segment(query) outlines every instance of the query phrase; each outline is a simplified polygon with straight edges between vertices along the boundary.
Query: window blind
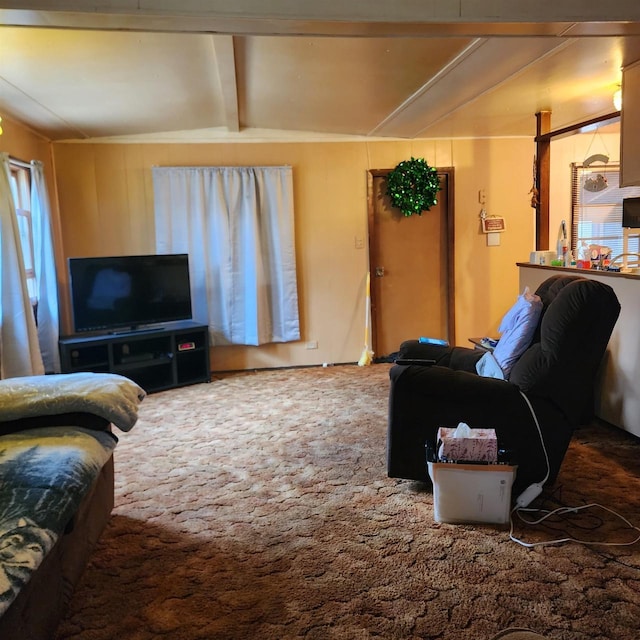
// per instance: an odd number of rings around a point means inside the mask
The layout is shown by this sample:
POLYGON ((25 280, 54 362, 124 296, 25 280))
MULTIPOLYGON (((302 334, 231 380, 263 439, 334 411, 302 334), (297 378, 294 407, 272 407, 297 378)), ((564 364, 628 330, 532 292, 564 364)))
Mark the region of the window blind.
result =
POLYGON ((622 200, 628 197, 640 196, 640 187, 620 187, 620 168, 618 164, 594 167, 573 163, 571 167, 572 175, 572 204, 571 249, 575 257, 583 242, 587 245, 597 245, 611 248, 612 258, 624 251, 638 252, 640 235, 637 229, 632 230, 629 236, 629 245, 624 247, 624 237, 622 225, 622 200))

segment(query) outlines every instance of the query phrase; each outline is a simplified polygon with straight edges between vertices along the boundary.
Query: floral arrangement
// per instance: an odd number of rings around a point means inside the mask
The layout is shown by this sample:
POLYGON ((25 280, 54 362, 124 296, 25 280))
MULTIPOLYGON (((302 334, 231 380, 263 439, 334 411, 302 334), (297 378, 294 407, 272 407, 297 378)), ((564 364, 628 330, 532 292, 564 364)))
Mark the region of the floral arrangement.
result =
POLYGON ((437 204, 436 194, 441 189, 436 169, 428 165, 424 158, 412 158, 399 163, 387 176, 387 194, 391 199, 393 206, 399 208, 406 217, 415 214, 421 215, 423 211, 429 211, 431 206, 437 204))

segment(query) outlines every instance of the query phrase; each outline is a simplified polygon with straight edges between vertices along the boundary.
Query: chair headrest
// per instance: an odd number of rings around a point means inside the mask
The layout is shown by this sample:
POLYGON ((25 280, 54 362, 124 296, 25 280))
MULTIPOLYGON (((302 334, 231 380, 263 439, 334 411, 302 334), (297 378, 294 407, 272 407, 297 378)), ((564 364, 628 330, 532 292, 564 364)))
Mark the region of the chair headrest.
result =
POLYGON ((510 380, 527 393, 551 398, 561 408, 570 420, 577 420, 590 397, 599 365, 620 312, 620 304, 612 288, 600 281, 578 276, 554 276, 541 284, 536 293, 542 298, 544 306, 542 315, 534 342, 513 367, 510 380))

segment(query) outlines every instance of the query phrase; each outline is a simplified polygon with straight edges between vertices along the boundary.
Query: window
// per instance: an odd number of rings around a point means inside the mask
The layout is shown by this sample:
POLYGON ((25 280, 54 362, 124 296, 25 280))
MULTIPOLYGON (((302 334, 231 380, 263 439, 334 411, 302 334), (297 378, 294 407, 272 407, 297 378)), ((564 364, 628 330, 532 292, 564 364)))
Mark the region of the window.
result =
POLYGON ((14 161, 10 161, 10 185, 16 211, 27 282, 27 287, 32 306, 37 303, 37 292, 34 265, 33 223, 31 209, 31 170, 14 161))
POLYGON ((622 199, 629 197, 640 196, 640 187, 619 187, 620 171, 619 164, 596 167, 572 164, 572 214, 571 247, 575 257, 577 249, 583 244, 605 246, 611 248, 611 256, 615 257, 624 252, 638 253, 640 249, 639 244, 640 235, 635 228, 625 235, 622 225, 622 199))
POLYGON ((153 167, 153 178, 156 233, 156 246, 158 253, 188 253, 190 262, 193 315, 198 321, 208 321, 213 345, 232 344, 258 345, 273 342, 300 341, 296 267, 292 168, 288 166, 267 166, 263 167, 153 167))

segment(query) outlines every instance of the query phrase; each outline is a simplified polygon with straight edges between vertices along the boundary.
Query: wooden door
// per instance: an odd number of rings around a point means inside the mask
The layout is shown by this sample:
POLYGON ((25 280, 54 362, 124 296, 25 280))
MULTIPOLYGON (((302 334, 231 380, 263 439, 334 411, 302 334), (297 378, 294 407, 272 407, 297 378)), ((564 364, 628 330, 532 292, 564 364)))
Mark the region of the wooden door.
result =
POLYGON ((454 344, 453 235, 453 168, 437 169, 441 187, 437 197, 438 203, 428 211, 407 217, 392 205, 386 193, 386 176, 390 170, 369 171, 369 235, 371 287, 372 346, 375 358, 385 358, 397 351, 402 341, 427 336, 447 339, 454 344))

